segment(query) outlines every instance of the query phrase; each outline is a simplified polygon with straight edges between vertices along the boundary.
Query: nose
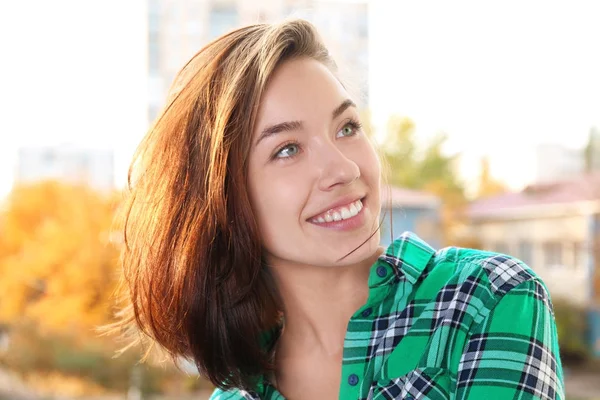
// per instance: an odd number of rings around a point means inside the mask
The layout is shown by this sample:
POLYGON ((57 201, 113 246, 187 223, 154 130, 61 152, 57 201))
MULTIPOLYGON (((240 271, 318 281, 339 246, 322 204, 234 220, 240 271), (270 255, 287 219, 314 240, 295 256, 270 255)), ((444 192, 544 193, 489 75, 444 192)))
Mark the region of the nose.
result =
POLYGON ((345 186, 357 180, 360 176, 360 169, 354 160, 338 148, 332 142, 327 145, 322 147, 320 152, 316 155, 318 159, 313 161, 319 166, 319 189, 325 191, 331 190, 337 186, 345 186))

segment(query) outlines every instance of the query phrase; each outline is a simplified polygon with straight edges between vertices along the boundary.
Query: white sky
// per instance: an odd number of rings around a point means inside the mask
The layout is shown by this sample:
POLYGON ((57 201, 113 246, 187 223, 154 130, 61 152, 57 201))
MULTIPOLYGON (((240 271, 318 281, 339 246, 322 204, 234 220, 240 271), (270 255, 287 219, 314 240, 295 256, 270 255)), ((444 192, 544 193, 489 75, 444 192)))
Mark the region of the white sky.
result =
MULTIPOLYGON (((391 113, 408 116, 416 122, 418 134, 423 138, 443 130, 450 135, 450 150, 462 151, 464 155, 463 173, 468 178, 477 174, 477 159, 484 154, 492 155, 492 172, 516 188, 534 177, 534 144, 542 142, 557 142, 572 146, 582 146, 592 125, 600 126, 600 1, 558 1, 508 0, 494 2, 474 1, 411 1, 373 0, 370 15, 370 55, 371 106, 376 122, 381 123, 391 113)), ((17 148, 23 145, 72 143, 86 147, 114 148, 116 152, 116 173, 118 184, 123 183, 131 154, 144 133, 146 125, 146 13, 144 0, 30 0, 0 2, 0 153, 0 197, 9 190, 13 179, 17 148)))
POLYGON ((116 175, 120 183, 124 181, 128 162, 135 147, 146 131, 147 89, 146 60, 147 44, 145 0, 29 0, 25 1, 0 1, 0 45, 2 61, 0 65, 0 196, 8 192, 12 184, 17 148, 24 145, 57 145, 68 143, 87 148, 115 148, 116 175))
POLYGON ((464 155, 463 174, 470 178, 478 174, 478 158, 486 153, 491 156, 493 174, 517 188, 534 178, 534 145, 543 142, 555 142, 574 147, 583 145, 592 125, 600 126, 600 1, 555 1, 509 0, 495 1, 395 1, 373 0, 371 11, 371 58, 370 69, 372 110, 380 122, 391 112, 413 118, 419 135, 428 136, 438 131, 446 131, 450 137, 450 150, 462 151, 464 155))

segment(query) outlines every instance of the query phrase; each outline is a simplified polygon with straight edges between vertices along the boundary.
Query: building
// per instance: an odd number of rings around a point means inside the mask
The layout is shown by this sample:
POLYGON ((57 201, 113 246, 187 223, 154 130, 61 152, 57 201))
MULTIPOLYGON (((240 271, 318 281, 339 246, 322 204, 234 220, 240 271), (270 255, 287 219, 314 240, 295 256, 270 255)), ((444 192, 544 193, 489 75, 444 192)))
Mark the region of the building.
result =
POLYGON ((83 183, 99 190, 110 190, 115 187, 114 176, 114 161, 113 152, 109 150, 89 149, 78 148, 71 146, 58 146, 54 147, 29 147, 19 149, 15 181, 19 183, 24 183, 50 179, 62 180, 73 183, 83 183))
POLYGON ((587 172, 600 171, 600 130, 596 127, 592 127, 589 132, 587 144, 584 148, 571 148, 563 145, 546 143, 538 145, 536 151, 536 182, 541 183, 554 182, 560 180, 565 180, 587 172))
POLYGON ((274 21, 289 17, 297 17, 307 19, 317 26, 341 70, 342 76, 349 76, 349 80, 359 86, 356 91, 361 93, 358 100, 359 107, 365 107, 368 103, 368 1, 343 2, 328 0, 263 0, 259 2, 251 2, 239 0, 148 0, 148 40, 149 96, 148 115, 151 122, 164 105, 168 90, 177 73, 191 57, 210 41, 232 29, 253 23, 274 21))
POLYGON ((535 180, 539 183, 544 183, 567 179, 575 175, 581 174, 584 169, 585 162, 582 150, 570 148, 559 144, 540 144, 536 150, 536 171, 535 180))
POLYGON ((521 192, 506 194, 473 202, 468 211, 470 222, 470 235, 478 241, 481 248, 507 254, 514 255, 529 265, 545 282, 554 298, 561 297, 580 305, 591 308, 591 324, 596 353, 600 356, 600 173, 580 175, 568 180, 531 185, 521 192))
POLYGON ((381 214, 382 218, 381 235, 381 244, 385 246, 389 245, 393 240, 406 231, 410 231, 415 233, 422 239, 436 249, 441 247, 442 243, 441 214, 441 200, 437 197, 425 192, 401 188, 386 186, 381 190, 382 207, 381 214))

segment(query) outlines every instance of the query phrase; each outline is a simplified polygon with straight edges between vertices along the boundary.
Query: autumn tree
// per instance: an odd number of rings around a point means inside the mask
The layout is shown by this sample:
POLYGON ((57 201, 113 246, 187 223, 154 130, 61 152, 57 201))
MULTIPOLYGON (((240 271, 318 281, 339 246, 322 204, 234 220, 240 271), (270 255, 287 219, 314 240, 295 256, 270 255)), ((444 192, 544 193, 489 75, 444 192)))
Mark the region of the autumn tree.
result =
POLYGON ((480 162, 481 168, 481 172, 479 178, 477 195, 475 196, 478 198, 490 197, 496 195, 504 193, 508 191, 507 187, 501 182, 493 177, 491 173, 489 158, 487 157, 483 157, 480 162))
POLYGON ((114 195, 100 194, 86 187, 56 182, 44 182, 14 188, 0 210, 0 305, 0 321, 10 324, 25 320, 32 321, 45 329, 72 333, 79 330, 91 332, 95 326, 108 322, 111 317, 111 301, 117 278, 118 249, 110 240, 114 211, 114 195))

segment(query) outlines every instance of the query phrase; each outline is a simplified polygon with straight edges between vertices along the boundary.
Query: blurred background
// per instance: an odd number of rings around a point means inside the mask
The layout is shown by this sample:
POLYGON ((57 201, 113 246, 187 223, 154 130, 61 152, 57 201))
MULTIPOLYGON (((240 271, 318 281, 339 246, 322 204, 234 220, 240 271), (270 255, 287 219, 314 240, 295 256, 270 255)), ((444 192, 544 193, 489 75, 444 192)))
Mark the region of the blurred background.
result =
POLYGON ((126 182, 128 164, 139 141, 164 104, 169 85, 181 66, 208 41, 241 25, 299 16, 316 24, 346 78, 355 88, 365 127, 381 143, 389 171, 386 209, 391 210, 383 226, 382 243, 410 229, 438 248, 455 244, 512 254, 529 264, 546 282, 554 302, 569 400, 600 399, 600 3, 593 1, 479 1, 207 0, 3 0, 0 4, 0 244, 0 399, 204 399, 212 388, 187 367, 180 371, 167 363, 139 364, 140 350, 134 348, 115 359, 116 338, 99 336, 96 327, 112 321, 113 295, 118 279, 119 233, 112 222, 126 182))

